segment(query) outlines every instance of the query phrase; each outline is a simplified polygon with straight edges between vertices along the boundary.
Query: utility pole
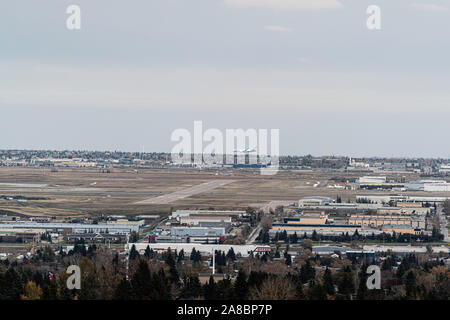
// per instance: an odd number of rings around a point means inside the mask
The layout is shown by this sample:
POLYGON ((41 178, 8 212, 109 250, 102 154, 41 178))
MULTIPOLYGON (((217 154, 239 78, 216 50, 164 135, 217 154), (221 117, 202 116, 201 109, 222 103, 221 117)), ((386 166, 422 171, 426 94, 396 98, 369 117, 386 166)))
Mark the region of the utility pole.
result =
POLYGON ((128 280, 129 276, 128 278, 129 262, 129 235, 130 235, 128 232, 127 236, 126 253, 126 280, 128 280))

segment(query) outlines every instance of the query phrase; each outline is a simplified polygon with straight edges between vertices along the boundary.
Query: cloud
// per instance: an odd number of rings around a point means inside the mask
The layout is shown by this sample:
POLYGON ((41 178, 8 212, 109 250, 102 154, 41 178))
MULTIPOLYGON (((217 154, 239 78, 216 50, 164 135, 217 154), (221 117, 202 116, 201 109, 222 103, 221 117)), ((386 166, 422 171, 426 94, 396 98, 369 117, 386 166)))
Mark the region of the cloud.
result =
POLYGON ((444 6, 439 5, 430 3, 414 3, 410 5, 416 9, 417 9, 429 12, 449 12, 450 10, 450 9, 444 6))
POLYGON ((338 0, 224 0, 226 5, 236 8, 258 8, 275 10, 292 11, 301 11, 322 10, 335 9, 343 7, 343 4, 338 0))
POLYGON ((300 57, 296 59, 301 63, 306 64, 310 62, 308 58, 304 57, 300 57))
POLYGON ((291 29, 286 27, 275 25, 268 25, 264 26, 264 29, 268 31, 285 32, 290 32, 291 30, 291 29))

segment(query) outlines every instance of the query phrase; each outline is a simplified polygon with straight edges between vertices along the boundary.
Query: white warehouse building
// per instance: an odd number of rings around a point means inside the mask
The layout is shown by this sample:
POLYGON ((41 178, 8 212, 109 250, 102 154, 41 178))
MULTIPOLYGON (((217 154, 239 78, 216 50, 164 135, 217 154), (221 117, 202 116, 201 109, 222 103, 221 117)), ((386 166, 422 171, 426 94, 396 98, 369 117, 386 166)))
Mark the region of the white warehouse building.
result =
POLYGON ((334 200, 328 197, 318 196, 308 196, 310 197, 305 197, 299 200, 298 202, 298 206, 301 207, 316 207, 326 205, 334 202, 334 200))
POLYGON ((155 251, 167 251, 170 247, 170 250, 175 251, 179 251, 183 250, 185 254, 190 254, 194 248, 202 254, 207 255, 211 254, 214 250, 221 251, 227 253, 232 247, 235 254, 239 254, 243 257, 248 257, 252 253, 256 254, 258 253, 260 254, 271 251, 271 247, 266 245, 228 245, 210 244, 188 243, 129 243, 125 245, 125 251, 128 252, 132 248, 133 244, 138 252, 143 253, 147 247, 155 251))
POLYGON ((360 184, 383 184, 387 182, 385 176, 362 176, 364 177, 360 177, 357 182, 360 184))
POLYGON ((409 191, 415 191, 436 192, 450 192, 450 184, 443 180, 421 180, 419 181, 412 181, 410 182, 405 184, 406 189, 409 191))

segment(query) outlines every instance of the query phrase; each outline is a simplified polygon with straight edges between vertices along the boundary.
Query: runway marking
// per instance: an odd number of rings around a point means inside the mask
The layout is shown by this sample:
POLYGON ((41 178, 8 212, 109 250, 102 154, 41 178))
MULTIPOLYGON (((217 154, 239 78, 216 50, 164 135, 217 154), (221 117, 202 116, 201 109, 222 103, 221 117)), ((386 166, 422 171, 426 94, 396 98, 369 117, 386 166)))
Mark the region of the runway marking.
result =
POLYGON ((166 204, 194 195, 206 192, 211 191, 222 186, 229 184, 237 180, 215 180, 208 182, 204 183, 171 193, 152 198, 134 203, 138 205, 159 204, 166 204))

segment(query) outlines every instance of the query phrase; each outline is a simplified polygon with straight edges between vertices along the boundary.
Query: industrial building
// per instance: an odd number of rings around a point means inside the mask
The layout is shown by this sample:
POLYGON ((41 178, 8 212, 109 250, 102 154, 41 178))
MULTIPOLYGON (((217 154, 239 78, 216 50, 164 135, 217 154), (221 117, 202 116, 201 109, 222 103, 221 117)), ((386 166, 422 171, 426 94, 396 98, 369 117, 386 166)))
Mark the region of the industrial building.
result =
POLYGON ((414 191, 435 192, 450 192, 450 184, 445 181, 441 180, 422 180, 418 181, 412 181, 408 183, 405 184, 405 188, 409 191, 414 191))
MULTIPOLYGON (((354 252, 373 253, 371 254, 387 253, 391 252, 400 255, 405 255, 413 253, 426 253, 428 249, 424 246, 409 246, 411 245, 404 246, 392 245, 394 246, 382 245, 365 245, 360 249, 351 248, 347 247, 333 246, 323 245, 325 246, 313 246, 312 250, 314 254, 325 255, 330 255, 334 253, 345 254, 354 252)), ((448 247, 440 246, 434 246, 430 249, 435 253, 449 253, 450 251, 448 247)))
POLYGON ((227 235, 225 227, 172 227, 168 229, 156 229, 149 235, 148 239, 149 243, 206 243, 215 243, 219 244, 224 242, 227 235))
POLYGON ((198 223, 198 227, 217 228, 224 228, 227 233, 231 228, 231 223, 229 222, 220 222, 212 221, 214 222, 208 221, 201 221, 198 223))
POLYGON ((366 202, 380 204, 386 204, 392 201, 394 202, 399 201, 399 202, 404 201, 408 201, 408 196, 396 195, 356 195, 356 200, 358 203, 362 202, 366 202))
POLYGON ((393 195, 357 195, 356 198, 357 202, 366 202, 382 204, 386 204, 392 201, 397 203, 402 202, 419 202, 424 204, 427 203, 431 204, 436 203, 440 203, 450 199, 450 197, 441 197, 419 196, 415 196, 393 195))
POLYGON ((450 174, 450 164, 442 164, 440 167, 439 172, 445 174, 450 174))
POLYGON ((381 207, 377 209, 377 214, 381 214, 402 215, 406 216, 413 215, 425 215, 431 212, 431 208, 427 207, 421 207, 422 203, 417 203, 421 206, 415 207, 406 207, 398 206, 399 203, 397 203, 397 207, 381 207))
POLYGON ((386 224, 382 226, 382 231, 389 233, 404 234, 419 235, 423 233, 422 229, 420 228, 414 228, 408 225, 401 225, 399 224, 393 225, 386 224))
POLYGON ((118 220, 113 220, 107 221, 107 224, 110 225, 134 225, 139 227, 145 225, 145 221, 143 220, 138 220, 120 219, 116 219, 118 220))
POLYGON ((39 223, 48 223, 52 221, 52 218, 48 217, 41 216, 37 216, 35 217, 31 217, 30 216, 29 221, 39 223))
POLYGON ((243 257, 247 257, 251 254, 262 254, 271 251, 271 247, 263 245, 239 245, 209 244, 187 243, 130 243, 125 245, 125 251, 129 252, 133 244, 138 252, 143 253, 147 247, 147 246, 154 251, 163 252, 167 251, 169 249, 173 251, 178 251, 178 252, 182 250, 186 253, 191 253, 194 248, 202 254, 205 255, 211 255, 215 250, 227 253, 232 247, 236 255, 240 255, 243 257))
POLYGON ((284 217, 282 223, 273 223, 270 233, 272 235, 280 231, 285 231, 291 234, 295 233, 300 234, 306 233, 309 234, 316 232, 320 234, 332 235, 337 234, 347 233, 353 234, 356 230, 361 231, 361 225, 351 224, 333 224, 328 222, 328 216, 322 212, 318 211, 316 212, 293 217, 284 217))
POLYGON ((176 236, 186 236, 190 237, 201 236, 224 236, 225 234, 225 228, 218 228, 196 227, 186 228, 180 227, 175 227, 171 228, 171 235, 176 236))
POLYGON ((68 234, 64 237, 67 243, 76 243, 82 241, 85 243, 123 243, 127 241, 126 235, 122 234, 97 233, 78 233, 74 234, 68 234))
POLYGON ((100 233, 123 234, 128 234, 133 231, 138 232, 140 227, 136 225, 126 225, 92 224, 68 223, 45 223, 25 222, 23 223, 16 223, 0 224, 0 229, 38 229, 46 231, 50 231, 64 233, 62 232, 77 233, 100 233))
POLYGON ((384 184, 387 182, 385 176, 362 176, 364 177, 360 177, 357 181, 357 183, 365 185, 369 185, 384 184))
MULTIPOLYGON (((398 246, 376 245, 366 245, 362 247, 364 251, 373 251, 377 253, 379 252, 384 253, 391 252, 396 254, 405 255, 413 253, 427 253, 427 247, 423 246, 398 246)), ((441 246, 433 246, 431 248, 434 253, 449 253, 449 248, 441 246)))
POLYGON ((353 234, 356 231, 360 232, 362 228, 361 225, 337 224, 306 224, 284 223, 276 223, 272 224, 272 231, 290 231, 289 233, 297 232, 297 234, 301 234, 305 233, 310 234, 315 231, 320 234, 340 234, 348 232, 349 234, 353 234))
POLYGON ((291 217, 287 217, 283 219, 284 223, 287 224, 326 224, 328 217, 328 215, 316 215, 318 216, 312 215, 301 215, 303 216, 291 217))
POLYGON ((139 215, 135 217, 140 220, 144 220, 145 224, 147 225, 155 222, 160 220, 160 215, 139 215))
POLYGON ((345 253, 348 258, 353 258, 366 257, 374 259, 375 257, 375 252, 371 251, 357 250, 349 250, 345 253))
POLYGON ((397 202, 396 205, 397 207, 404 208, 422 208, 422 204, 418 202, 397 202))
POLYGON ((269 233, 272 237, 278 232, 285 231, 289 234, 305 234, 303 233, 311 234, 314 232, 325 235, 338 235, 345 233, 354 234, 355 231, 362 232, 362 226, 354 224, 335 224, 328 220, 328 215, 321 211, 303 211, 302 215, 291 217, 284 217, 281 223, 273 223, 269 233))
MULTIPOLYGON (((178 222, 182 225, 198 226, 203 223, 214 225, 214 224, 222 226, 231 226, 232 223, 245 219, 248 215, 245 211, 236 211, 200 210, 178 210, 171 214, 171 220, 174 220, 178 222)), ((174 224, 173 222, 170 223, 174 224)))
POLYGON ((328 197, 316 196, 312 196, 308 197, 305 197, 299 200, 298 202, 298 206, 301 207, 311 207, 322 206, 334 202, 334 200, 328 197))
POLYGON ((154 243, 170 242, 183 243, 191 243, 195 242, 204 244, 211 243, 223 243, 226 238, 230 236, 228 233, 232 227, 248 221, 248 213, 245 211, 235 211, 225 210, 221 211, 211 210, 176 210, 171 216, 169 220, 163 228, 154 230, 149 236, 149 242, 154 243))
POLYGON ((406 217, 386 215, 352 215, 348 220, 348 224, 357 225, 362 225, 363 227, 367 227, 378 228, 384 225, 405 225, 409 226, 413 228, 417 228, 424 229, 426 224, 425 217, 406 217))
MULTIPOLYGON (((334 223, 332 219, 328 219, 328 215, 320 211, 313 212, 303 211, 309 213, 291 217, 284 217, 281 223, 273 223, 270 232, 272 236, 281 231, 285 231, 292 235, 294 233, 301 234, 305 233, 310 234, 314 232, 325 235, 339 235, 343 233, 353 234, 356 230, 361 235, 379 234, 383 232, 391 232, 415 234, 420 234, 426 226, 426 220, 424 216, 400 215, 392 215, 392 210, 387 210, 390 214, 370 215, 353 215, 344 223, 334 223)), ((404 208, 392 208, 399 213, 404 208)))
POLYGON ((402 215, 404 211, 403 212, 402 208, 396 207, 379 207, 381 208, 377 208, 377 214, 380 215, 402 215))
POLYGON ((324 245, 322 246, 313 246, 312 248, 312 252, 313 254, 322 255, 331 255, 336 253, 340 254, 344 254, 348 251, 352 250, 351 248, 343 246, 336 246, 324 245))
POLYGON ((43 232, 43 230, 37 229, 20 229, 4 228, 0 227, 0 242, 21 242, 28 243, 30 242, 39 241, 40 237, 40 236, 43 232))
POLYGON ((196 214, 192 214, 188 216, 183 216, 179 217, 179 220, 180 224, 189 225, 197 225, 202 222, 207 222, 226 223, 230 223, 231 225, 232 220, 232 216, 222 215, 210 215, 196 214))
POLYGON ((387 181, 386 177, 376 176, 365 176, 358 179, 357 179, 355 183, 350 185, 352 185, 352 189, 358 189, 356 188, 365 189, 390 189, 402 187, 404 186, 404 184, 395 182, 396 181, 387 181))
POLYGON ((3 215, 1 215, 0 218, 0 223, 6 223, 19 221, 21 220, 19 216, 3 215))
POLYGON ((209 244, 222 244, 224 240, 224 236, 212 236, 214 235, 208 236, 209 235, 201 236, 185 236, 163 235, 155 235, 151 234, 153 235, 149 235, 149 243, 186 243, 209 244))
POLYGON ((185 216, 195 215, 214 216, 228 216, 234 218, 238 218, 244 215, 246 215, 246 211, 242 211, 222 210, 178 210, 174 212, 173 212, 171 216, 173 219, 185 216))

